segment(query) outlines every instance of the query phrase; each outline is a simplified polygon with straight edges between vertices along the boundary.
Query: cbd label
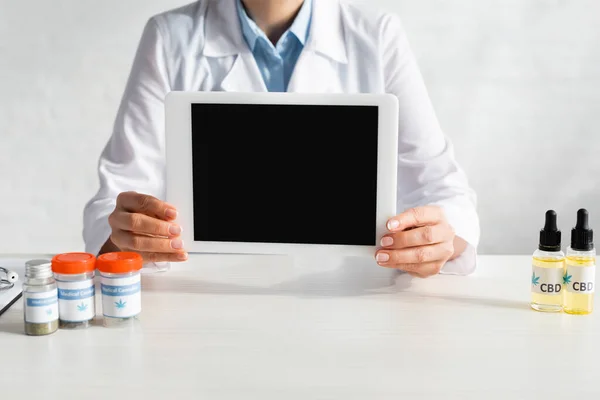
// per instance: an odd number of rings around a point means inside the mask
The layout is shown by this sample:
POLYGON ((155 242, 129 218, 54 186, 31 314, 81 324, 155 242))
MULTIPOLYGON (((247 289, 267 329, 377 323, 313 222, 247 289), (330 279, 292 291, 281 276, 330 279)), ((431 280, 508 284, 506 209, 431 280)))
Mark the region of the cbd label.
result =
POLYGON ((563 278, 563 282, 568 292, 583 294, 587 294, 594 293, 595 287, 595 265, 589 266, 573 266, 567 264, 563 278))
POLYGON ((25 292, 23 293, 25 312, 25 322, 32 323, 48 323, 57 320, 59 315, 57 296, 57 290, 55 289, 48 292, 35 293, 25 292))
POLYGON ((545 268, 533 265, 533 272, 531 282, 531 292, 546 295, 560 295, 562 290, 563 274, 563 268, 545 268))
POLYGON ((141 311, 141 289, 140 274, 123 278, 114 278, 102 276, 101 281, 103 315, 106 317, 119 318, 128 318, 138 315, 141 311))
POLYGON ((94 318, 95 314, 95 308, 94 301, 95 289, 92 279, 74 282, 70 281, 57 281, 60 318, 60 320, 67 322, 75 322, 88 321, 94 318))

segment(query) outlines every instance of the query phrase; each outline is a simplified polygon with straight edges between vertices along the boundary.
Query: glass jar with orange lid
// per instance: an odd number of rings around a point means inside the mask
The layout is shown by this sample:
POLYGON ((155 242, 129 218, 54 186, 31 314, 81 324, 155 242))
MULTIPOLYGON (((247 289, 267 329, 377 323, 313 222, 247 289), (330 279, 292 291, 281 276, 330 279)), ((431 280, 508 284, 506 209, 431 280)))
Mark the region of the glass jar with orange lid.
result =
POLYGON ((144 262, 139 254, 131 252, 115 252, 101 255, 97 258, 96 266, 100 274, 102 298, 103 320, 104 327, 111 327, 129 325, 133 324, 139 317, 141 312, 141 286, 140 271, 144 262))
POLYGON ((96 259, 94 255, 87 253, 64 253, 53 256, 51 263, 58 290, 59 320, 59 327, 62 329, 77 329, 90 327, 95 316, 95 296, 94 277, 95 263, 96 259))
POLYGON ((94 277, 95 263, 96 259, 94 255, 87 253, 64 253, 53 256, 51 264, 58 289, 59 321, 59 327, 62 329, 77 329, 90 327, 95 317, 95 296, 94 277))

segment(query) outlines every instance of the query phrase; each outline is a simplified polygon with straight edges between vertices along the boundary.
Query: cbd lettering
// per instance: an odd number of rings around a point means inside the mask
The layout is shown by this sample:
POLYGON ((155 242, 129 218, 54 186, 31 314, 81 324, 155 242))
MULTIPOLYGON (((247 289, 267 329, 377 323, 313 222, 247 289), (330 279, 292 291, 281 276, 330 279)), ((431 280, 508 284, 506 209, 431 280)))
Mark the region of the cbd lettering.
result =
POLYGON ((562 289, 562 285, 560 284, 550 284, 543 283, 540 287, 541 292, 548 293, 559 293, 562 289))
POLYGON ((592 282, 574 282, 573 285, 573 291, 580 292, 591 292, 593 289, 594 283, 592 282))

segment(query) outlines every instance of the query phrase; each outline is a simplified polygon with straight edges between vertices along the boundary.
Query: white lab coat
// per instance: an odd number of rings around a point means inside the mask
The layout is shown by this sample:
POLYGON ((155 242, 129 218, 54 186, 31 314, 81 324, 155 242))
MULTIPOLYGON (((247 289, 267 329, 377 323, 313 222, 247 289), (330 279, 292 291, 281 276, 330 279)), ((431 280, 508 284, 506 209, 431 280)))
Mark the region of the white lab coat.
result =
MULTIPOLYGON (((469 242, 468 251, 445 267, 444 272, 463 274, 475 269, 476 251, 479 239, 479 222, 475 207, 476 199, 463 171, 455 160, 451 144, 440 128, 416 62, 399 19, 391 14, 374 10, 370 3, 356 4, 343 0, 315 0, 309 38, 295 68, 288 88, 289 92, 392 93, 398 97, 400 106, 398 164, 398 212, 417 205, 436 204, 442 206, 457 235, 469 242)), ((114 209, 116 197, 120 192, 133 190, 165 198, 165 166, 164 97, 170 90, 204 91, 259 92, 266 90, 261 74, 243 38, 235 8, 235 0, 200 0, 192 4, 152 17, 145 26, 114 126, 114 131, 99 160, 100 189, 85 207, 83 233, 87 251, 96 254, 110 235, 108 216, 114 209)))

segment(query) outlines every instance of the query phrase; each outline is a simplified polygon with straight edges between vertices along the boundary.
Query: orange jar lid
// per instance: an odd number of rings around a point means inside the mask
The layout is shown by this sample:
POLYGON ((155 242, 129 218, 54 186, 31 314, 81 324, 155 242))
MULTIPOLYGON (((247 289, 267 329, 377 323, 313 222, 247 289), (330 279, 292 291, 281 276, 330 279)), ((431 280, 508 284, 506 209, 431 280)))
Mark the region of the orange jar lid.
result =
POLYGON ((87 253, 81 253, 75 252, 73 253, 65 253, 56 255, 52 258, 51 263, 53 272, 61 274, 80 274, 94 271, 96 259, 94 255, 87 253))
POLYGON ((143 259, 138 253, 132 252, 114 252, 112 253, 106 253, 101 255, 97 258, 96 267, 100 272, 113 273, 127 273, 141 270, 143 263, 143 259))

